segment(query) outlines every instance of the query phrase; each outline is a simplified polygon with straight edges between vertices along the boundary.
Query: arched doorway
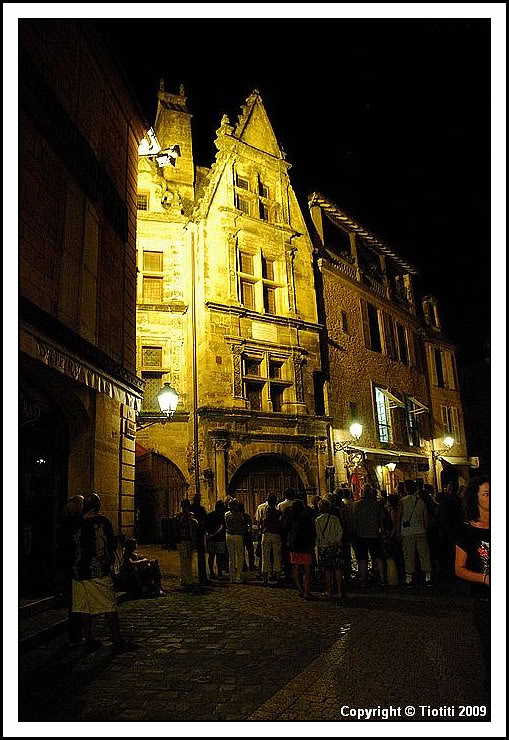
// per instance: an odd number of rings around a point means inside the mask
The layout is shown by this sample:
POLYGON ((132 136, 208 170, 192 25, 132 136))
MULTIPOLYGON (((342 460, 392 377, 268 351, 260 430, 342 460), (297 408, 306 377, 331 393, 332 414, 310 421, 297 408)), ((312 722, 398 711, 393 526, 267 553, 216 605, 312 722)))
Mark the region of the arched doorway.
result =
POLYGON ((135 487, 135 536, 141 543, 152 544, 166 542, 167 536, 167 531, 165 522, 174 518, 180 509, 180 501, 187 496, 188 485, 183 475, 177 466, 170 460, 164 456, 153 451, 149 451, 136 457, 135 487))
POLYGON ((228 487, 228 494, 234 496, 238 501, 243 503, 246 511, 250 516, 254 518, 257 506, 266 500, 269 493, 274 492, 280 501, 284 499, 284 490, 289 487, 294 488, 298 496, 306 502, 305 487, 297 471, 280 455, 261 455, 247 461, 237 470, 228 487))
POLYGON ((29 598, 45 595, 58 591, 59 582, 58 559, 59 534, 67 496, 67 474, 69 451, 69 436, 67 424, 61 414, 45 395, 28 384, 20 382, 19 391, 19 442, 20 566, 20 592, 22 597, 29 598))

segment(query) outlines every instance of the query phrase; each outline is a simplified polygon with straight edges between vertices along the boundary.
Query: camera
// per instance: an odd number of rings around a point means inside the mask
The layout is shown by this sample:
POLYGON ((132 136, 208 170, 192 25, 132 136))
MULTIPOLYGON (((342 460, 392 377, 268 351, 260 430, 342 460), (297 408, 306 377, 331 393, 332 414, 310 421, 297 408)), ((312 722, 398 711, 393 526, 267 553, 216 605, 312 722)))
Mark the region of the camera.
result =
POLYGON ((406 528, 410 526, 410 521, 406 520, 405 519, 402 523, 402 527, 406 528))

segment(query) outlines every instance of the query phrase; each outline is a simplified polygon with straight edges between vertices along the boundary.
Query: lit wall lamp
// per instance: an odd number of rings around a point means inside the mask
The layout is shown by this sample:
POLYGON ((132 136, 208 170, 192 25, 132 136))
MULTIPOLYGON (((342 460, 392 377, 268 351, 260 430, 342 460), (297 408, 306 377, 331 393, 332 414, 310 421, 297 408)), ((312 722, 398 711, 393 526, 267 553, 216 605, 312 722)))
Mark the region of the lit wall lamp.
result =
POLYGON ((450 451, 455 441, 452 436, 447 436, 443 438, 443 443, 445 447, 444 449, 432 450, 432 454, 434 475, 435 490, 438 491, 437 463, 437 459, 443 455, 450 451))
POLYGON ((176 158, 181 156, 180 145, 174 145, 163 150, 152 127, 150 128, 141 142, 138 148, 138 155, 154 158, 159 166, 162 167, 169 165, 176 166, 176 158))
POLYGON ((349 428, 352 439, 344 441, 338 442, 334 442, 334 452, 345 451, 353 442, 357 442, 360 438, 362 434, 363 428, 362 424, 354 421, 349 428))
POLYGON ((178 404, 179 396, 176 390, 170 384, 166 382, 157 395, 158 402, 161 410, 159 414, 142 413, 137 415, 136 425, 138 430, 140 430, 157 423, 165 424, 174 414, 178 404))

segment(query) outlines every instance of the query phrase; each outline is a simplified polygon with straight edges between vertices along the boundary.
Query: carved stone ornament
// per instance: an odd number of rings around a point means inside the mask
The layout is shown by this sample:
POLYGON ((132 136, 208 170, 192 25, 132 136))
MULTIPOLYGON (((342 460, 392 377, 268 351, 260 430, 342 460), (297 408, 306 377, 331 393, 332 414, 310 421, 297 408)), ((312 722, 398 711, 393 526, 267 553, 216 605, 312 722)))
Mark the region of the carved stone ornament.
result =
POLYGON ((286 247, 285 256, 287 279, 288 298, 289 306, 289 310, 292 312, 296 312, 294 284, 294 258, 297 250, 295 247, 286 247))
POLYGON ((243 348, 239 345, 232 345, 233 371, 233 396, 236 398, 243 398, 242 385, 242 356, 243 348))
POLYGON ((292 360, 294 367, 295 386, 296 400, 299 404, 304 402, 304 394, 302 374, 302 366, 305 361, 302 357, 294 356, 293 355, 292 360))
POLYGON ((229 298, 235 300, 239 297, 237 295, 236 272, 235 270, 236 266, 236 257, 237 237, 238 231, 228 233, 227 237, 228 247, 229 273, 229 298))

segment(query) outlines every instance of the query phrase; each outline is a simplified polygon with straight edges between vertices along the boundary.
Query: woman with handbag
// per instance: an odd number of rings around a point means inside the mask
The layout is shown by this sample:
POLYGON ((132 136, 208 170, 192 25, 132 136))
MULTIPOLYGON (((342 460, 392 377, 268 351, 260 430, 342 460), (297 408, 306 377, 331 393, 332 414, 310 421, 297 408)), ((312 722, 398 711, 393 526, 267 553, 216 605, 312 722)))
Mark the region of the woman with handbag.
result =
POLYGON ((339 517, 331 511, 331 504, 329 500, 323 499, 318 503, 319 516, 315 519, 316 541, 318 549, 318 563, 325 573, 325 595, 328 599, 333 597, 334 576, 337 584, 338 598, 343 598, 342 581, 342 573, 344 566, 344 557, 342 545, 343 529, 339 517))

